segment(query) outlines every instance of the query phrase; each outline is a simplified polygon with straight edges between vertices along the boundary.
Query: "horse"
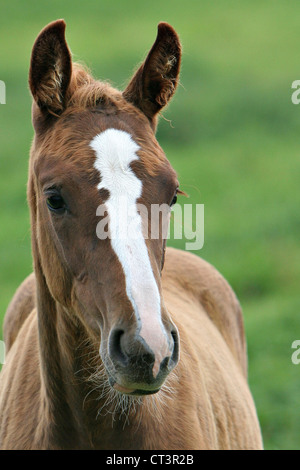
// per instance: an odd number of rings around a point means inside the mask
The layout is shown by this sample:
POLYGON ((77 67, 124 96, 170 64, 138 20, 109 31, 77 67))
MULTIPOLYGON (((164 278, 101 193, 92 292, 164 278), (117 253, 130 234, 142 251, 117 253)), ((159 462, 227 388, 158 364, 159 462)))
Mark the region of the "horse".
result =
POLYGON ((29 87, 33 97, 32 114, 34 137, 31 148, 27 189, 32 238, 33 271, 17 290, 6 312, 4 330, 7 355, 0 377, 0 448, 5 449, 70 449, 141 450, 262 449, 261 431, 253 398, 248 385, 246 343, 241 306, 230 285, 214 267, 195 254, 166 246, 166 238, 161 230, 155 239, 146 235, 138 203, 149 209, 154 204, 165 205, 170 213, 180 191, 177 175, 155 137, 159 113, 168 103, 178 86, 181 58, 181 45, 177 32, 167 23, 159 22, 155 43, 122 92, 107 83, 94 79, 86 67, 73 62, 65 36, 66 21, 58 20, 49 24, 40 32, 33 46, 29 74, 29 87), (122 198, 130 202, 131 213, 124 219, 118 211, 122 198), (125 225, 134 225, 134 236, 119 236, 125 225), (105 219, 108 236, 98 236, 97 226, 105 219), (106 208, 99 219, 98 207, 106 208))

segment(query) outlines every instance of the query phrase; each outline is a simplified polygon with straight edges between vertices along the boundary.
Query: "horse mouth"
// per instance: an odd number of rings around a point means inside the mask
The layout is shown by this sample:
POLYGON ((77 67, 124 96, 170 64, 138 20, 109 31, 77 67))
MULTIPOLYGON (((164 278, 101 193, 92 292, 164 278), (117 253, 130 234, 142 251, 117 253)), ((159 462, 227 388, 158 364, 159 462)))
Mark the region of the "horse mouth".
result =
POLYGON ((161 388, 155 389, 133 389, 122 386, 113 380, 110 380, 110 383, 114 390, 118 391, 120 393, 133 396, 137 396, 148 395, 157 393, 160 389, 161 388))
POLYGON ((137 396, 145 395, 149 395, 157 393, 161 390, 160 389, 152 390, 145 390, 137 389, 131 394, 137 396))

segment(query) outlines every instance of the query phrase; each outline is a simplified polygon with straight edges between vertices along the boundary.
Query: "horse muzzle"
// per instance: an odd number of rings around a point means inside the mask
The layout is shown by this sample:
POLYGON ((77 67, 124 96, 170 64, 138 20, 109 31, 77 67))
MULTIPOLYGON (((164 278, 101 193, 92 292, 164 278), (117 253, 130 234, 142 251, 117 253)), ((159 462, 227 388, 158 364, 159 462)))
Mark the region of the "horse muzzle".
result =
POLYGON ((164 344, 158 344, 154 352, 140 335, 127 333, 122 329, 116 328, 111 331, 108 341, 108 352, 109 362, 112 367, 107 367, 109 378, 109 382, 114 389, 121 393, 133 395, 143 395, 155 393, 159 391, 169 373, 172 371, 178 362, 179 356, 179 336, 176 328, 172 324, 172 329, 167 333, 164 344))

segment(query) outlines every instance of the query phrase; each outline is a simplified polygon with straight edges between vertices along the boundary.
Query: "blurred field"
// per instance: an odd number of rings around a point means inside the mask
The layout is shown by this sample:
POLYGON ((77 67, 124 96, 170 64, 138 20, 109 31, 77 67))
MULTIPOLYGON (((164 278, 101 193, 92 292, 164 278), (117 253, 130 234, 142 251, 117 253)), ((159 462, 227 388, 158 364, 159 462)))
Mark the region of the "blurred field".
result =
MULTIPOLYGON (((155 39, 157 22, 166 21, 173 25, 180 35, 184 46, 181 83, 176 96, 160 121, 158 139, 179 176, 182 188, 191 196, 188 202, 205 204, 205 245, 198 254, 216 266, 232 285, 243 307, 248 343, 250 384, 255 400, 267 449, 300 449, 300 367, 291 363, 291 343, 300 337, 300 249, 299 245, 300 225, 300 107, 291 103, 291 83, 300 77, 299 37, 300 33, 300 5, 298 1, 235 0, 214 1, 202 0, 140 2, 136 0, 70 1, 0 1, 0 79, 6 83, 7 90, 6 105, 0 105, 0 218, 0 326, 8 303, 18 285, 32 269, 29 218, 26 200, 26 189, 28 154, 32 135, 30 116, 31 101, 27 85, 29 58, 34 39, 44 25, 57 18, 65 18, 67 25, 67 38, 75 59, 85 61, 98 78, 107 79, 121 89, 130 77, 134 66, 143 59, 155 39)), ((184 241, 170 241, 174 246, 183 247, 184 241)))

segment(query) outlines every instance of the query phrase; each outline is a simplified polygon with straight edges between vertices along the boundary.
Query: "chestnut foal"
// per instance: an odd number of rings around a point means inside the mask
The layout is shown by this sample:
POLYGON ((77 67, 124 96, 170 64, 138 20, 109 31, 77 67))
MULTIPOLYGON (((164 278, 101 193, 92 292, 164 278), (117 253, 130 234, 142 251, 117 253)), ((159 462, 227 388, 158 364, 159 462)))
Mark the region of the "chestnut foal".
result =
POLYGON ((179 38, 173 28, 165 23, 159 23, 157 38, 146 59, 136 72, 123 93, 92 78, 84 68, 73 63, 65 38, 65 22, 59 19, 45 27, 37 38, 32 51, 29 82, 33 100, 32 117, 35 134, 30 157, 28 192, 31 220, 34 272, 21 285, 10 304, 5 318, 4 333, 8 353, 0 377, 0 448, 9 449, 262 449, 261 435, 254 404, 247 382, 247 359, 242 316, 239 304, 229 285, 213 267, 195 255, 166 247, 162 230, 156 238, 147 237, 137 203, 149 209, 154 204, 167 206, 169 213, 179 191, 177 177, 155 137, 158 114, 172 96, 177 86, 181 55, 179 38), (130 213, 124 218, 118 210, 124 198, 130 206, 130 213), (105 238, 98 225, 106 218, 108 230, 105 238), (134 228, 134 236, 124 236, 124 224, 134 228), (106 208, 99 220, 99 207, 106 208))

